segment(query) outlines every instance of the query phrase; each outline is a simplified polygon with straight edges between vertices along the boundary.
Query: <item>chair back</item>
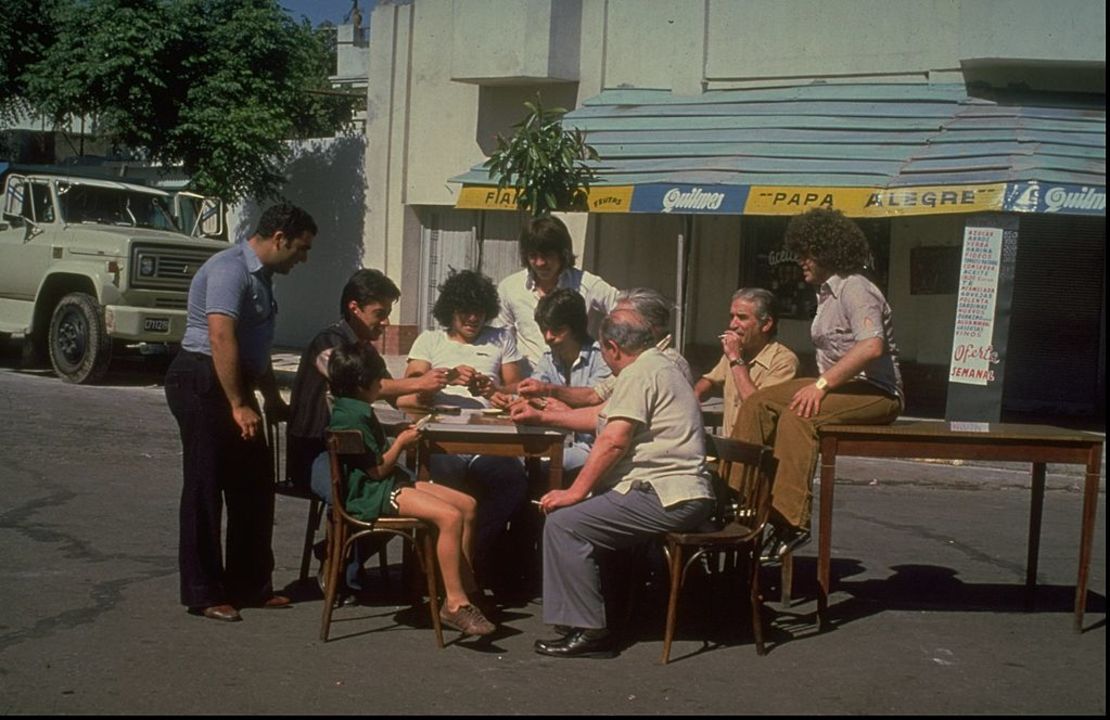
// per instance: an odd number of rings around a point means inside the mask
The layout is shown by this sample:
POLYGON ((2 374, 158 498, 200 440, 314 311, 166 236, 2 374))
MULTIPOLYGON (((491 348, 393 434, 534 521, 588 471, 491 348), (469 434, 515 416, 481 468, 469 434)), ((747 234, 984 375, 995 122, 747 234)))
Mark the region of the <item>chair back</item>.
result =
POLYGON ((326 434, 326 442, 328 450, 331 480, 332 501, 331 505, 334 519, 338 522, 365 523, 348 515, 345 509, 345 502, 347 495, 347 479, 352 462, 357 458, 367 456, 367 451, 362 434, 357 430, 328 430, 326 434))
POLYGON ((716 458, 719 462, 718 472, 714 476, 715 491, 718 504, 718 518, 728 523, 738 523, 750 529, 752 533, 760 531, 767 522, 771 508, 771 492, 776 466, 772 448, 714 435, 706 435, 707 455, 716 458))

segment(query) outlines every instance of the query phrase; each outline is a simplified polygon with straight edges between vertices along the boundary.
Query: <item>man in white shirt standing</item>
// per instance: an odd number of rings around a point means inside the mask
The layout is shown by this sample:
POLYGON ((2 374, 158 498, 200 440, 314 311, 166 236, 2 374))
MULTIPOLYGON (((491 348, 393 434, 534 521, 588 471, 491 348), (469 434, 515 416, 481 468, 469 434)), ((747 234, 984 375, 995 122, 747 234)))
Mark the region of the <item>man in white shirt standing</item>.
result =
POLYGON ((557 288, 568 288, 580 293, 585 300, 588 320, 587 327, 590 336, 596 337, 602 319, 616 307, 618 290, 598 276, 574 267, 575 258, 570 235, 564 223, 557 218, 546 216, 532 219, 522 228, 519 240, 521 263, 524 269, 503 279, 497 287, 502 309, 495 322, 490 324, 511 328, 515 331, 517 348, 527 358, 532 369, 537 366, 547 347, 542 333, 534 318, 539 299, 557 288))

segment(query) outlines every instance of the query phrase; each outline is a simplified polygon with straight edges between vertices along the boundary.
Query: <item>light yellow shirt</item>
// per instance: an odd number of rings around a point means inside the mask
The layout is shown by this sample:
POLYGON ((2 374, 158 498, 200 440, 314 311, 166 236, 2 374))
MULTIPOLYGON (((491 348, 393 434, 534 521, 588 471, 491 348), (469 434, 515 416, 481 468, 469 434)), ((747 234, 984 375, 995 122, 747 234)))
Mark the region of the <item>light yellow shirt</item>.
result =
MULTIPOLYGON (((799 362, 796 354, 784 345, 776 341, 771 341, 748 364, 748 371, 754 385, 758 388, 773 386, 794 378, 798 370, 799 362)), ((723 355, 716 366, 702 377, 712 382, 716 386, 722 386, 723 404, 723 435, 729 438, 742 401, 727 357, 723 355)))

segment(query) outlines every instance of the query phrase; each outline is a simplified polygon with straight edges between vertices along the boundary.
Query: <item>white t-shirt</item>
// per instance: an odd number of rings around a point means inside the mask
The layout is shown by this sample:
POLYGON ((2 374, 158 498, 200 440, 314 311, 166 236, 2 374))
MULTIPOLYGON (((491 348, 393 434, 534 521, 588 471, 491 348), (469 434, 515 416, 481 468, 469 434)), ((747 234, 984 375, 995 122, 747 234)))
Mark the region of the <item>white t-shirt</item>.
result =
MULTIPOLYGON (((501 304, 501 312, 492 325, 515 329, 517 344, 524 356, 528 358, 533 368, 537 366, 547 347, 540 329, 534 318, 539 296, 528 270, 524 269, 503 279, 497 288, 501 304)), ((618 290, 594 274, 572 267, 564 270, 560 275, 557 287, 575 290, 584 297, 587 313, 587 328, 591 337, 597 338, 601 321, 616 305, 618 290)))
MULTIPOLYGON (((503 364, 520 361, 523 357, 518 351, 512 333, 508 329, 485 326, 473 343, 458 342, 450 338, 445 330, 429 330, 420 334, 413 344, 407 359, 428 362, 434 368, 453 368, 459 365, 467 365, 492 378, 498 384, 502 383, 501 368, 503 364)), ((472 396, 466 386, 449 385, 435 395, 434 403, 465 407, 489 407, 489 402, 484 398, 472 396)))

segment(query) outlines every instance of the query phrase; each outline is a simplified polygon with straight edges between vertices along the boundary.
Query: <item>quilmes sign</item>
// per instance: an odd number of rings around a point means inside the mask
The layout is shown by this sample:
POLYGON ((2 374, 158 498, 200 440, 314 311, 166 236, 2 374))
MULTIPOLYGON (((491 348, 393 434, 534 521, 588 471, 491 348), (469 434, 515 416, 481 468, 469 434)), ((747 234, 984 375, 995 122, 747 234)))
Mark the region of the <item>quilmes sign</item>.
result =
POLYGON ((1102 187, 1067 184, 1043 184, 1036 182, 1008 183, 1003 208, 1008 211, 1053 214, 1093 215, 1104 216, 1106 205, 1106 190, 1102 187))
POLYGON ((642 212, 672 214, 739 214, 743 212, 748 189, 744 186, 667 184, 637 185, 632 196, 632 212, 642 212))

